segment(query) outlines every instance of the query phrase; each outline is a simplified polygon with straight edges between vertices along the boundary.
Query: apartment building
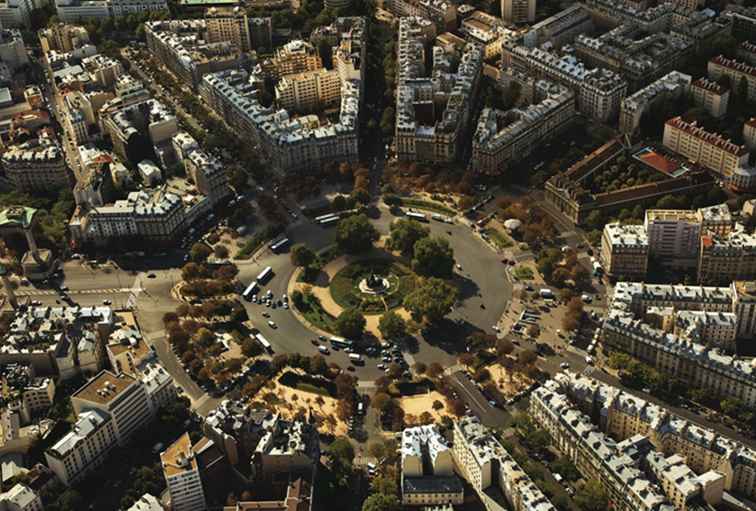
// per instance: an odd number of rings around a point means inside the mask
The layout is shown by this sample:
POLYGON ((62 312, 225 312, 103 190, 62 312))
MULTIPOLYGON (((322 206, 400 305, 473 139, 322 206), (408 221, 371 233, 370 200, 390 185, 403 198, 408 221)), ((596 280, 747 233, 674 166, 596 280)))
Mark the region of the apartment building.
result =
POLYGON ((731 35, 739 40, 756 40, 756 8, 730 3, 720 15, 723 19, 728 20, 731 24, 731 35))
POLYGON ((89 43, 89 36, 87 30, 82 26, 60 23, 55 23, 39 31, 40 44, 44 53, 54 50, 61 52, 70 52, 89 43))
POLYGON ((13 71, 22 66, 28 64, 29 60, 27 52, 22 36, 21 31, 17 29, 0 28, 0 60, 7 65, 10 70, 13 71))
POLYGON ((710 59, 707 65, 707 71, 709 79, 716 80, 724 76, 729 77, 732 88, 736 90, 743 79, 747 84, 747 96, 750 101, 756 100, 756 68, 746 63, 720 55, 710 59))
POLYGON ((114 152, 122 159, 137 164, 147 156, 144 149, 144 145, 156 146, 170 141, 172 137, 178 133, 178 126, 176 118, 162 103, 154 99, 150 99, 120 108, 115 108, 103 114, 101 121, 103 132, 109 136, 113 145, 114 152))
POLYGON ((72 430, 45 452, 45 458, 48 466, 65 486, 69 486, 79 481, 102 464, 106 459, 112 449, 118 442, 114 423, 110 415, 97 409, 92 409, 81 413, 72 427, 72 430))
POLYGON ((90 74, 92 85, 106 89, 113 89, 117 81, 124 73, 123 66, 119 61, 101 54, 98 54, 82 59, 81 64, 84 69, 90 74))
MULTIPOLYGON (((235 69, 246 62, 246 56, 230 39, 212 43, 207 40, 207 21, 203 19, 181 19, 177 20, 149 21, 145 23, 145 35, 149 50, 169 69, 177 76, 193 87, 197 87, 204 75, 230 69, 235 69)), ((215 36, 221 36, 219 31, 215 36)))
POLYGON ((744 144, 748 149, 749 151, 753 151, 756 147, 756 117, 752 117, 744 122, 743 129, 743 134, 744 144))
POLYGON ((747 40, 742 42, 741 42, 737 49, 736 54, 737 59, 747 64, 752 66, 756 65, 756 44, 753 42, 747 40))
POLYGON ((43 511, 43 504, 41 498, 33 489, 26 485, 21 483, 16 483, 13 487, 0 494, 0 508, 4 511, 43 511))
POLYGON ((339 104, 341 91, 341 79, 337 70, 328 70, 321 68, 314 71, 309 71, 283 76, 275 87, 276 102, 283 109, 301 112, 313 112, 332 107, 339 104))
POLYGON ((589 11, 585 9, 579 4, 575 4, 531 26, 529 30, 523 35, 523 45, 532 48, 540 46, 547 42, 556 48, 560 48, 565 44, 571 43, 578 34, 591 32, 594 28, 592 19, 589 11))
POLYGON ((646 211, 644 226, 648 238, 649 250, 649 256, 658 260, 666 265, 676 267, 695 267, 697 263, 697 257, 702 229, 702 215, 701 211, 675 210, 662 210, 655 209, 646 211))
POLYGON ((647 510, 670 511, 675 508, 668 502, 661 488, 648 479, 641 469, 635 455, 636 451, 633 444, 618 443, 600 431, 592 423, 589 417, 585 415, 562 394, 556 392, 557 385, 553 380, 532 391, 528 412, 536 423, 550 434, 556 447, 572 461, 585 479, 596 480, 601 484, 607 493, 613 509, 628 511, 647 510))
POLYGON ((702 235, 700 242, 698 273, 699 282, 703 284, 725 284, 737 280, 756 280, 756 235, 735 231, 726 236, 711 233, 702 235))
POLYGON ((11 182, 15 189, 22 192, 33 192, 46 191, 70 187, 71 182, 63 152, 56 140, 51 135, 43 133, 39 138, 20 144, 10 146, 0 157, 0 163, 7 179, 11 182))
POLYGON ((606 348, 626 352, 672 377, 677 378, 694 387, 704 389, 712 395, 739 399, 748 406, 756 405, 756 378, 753 365, 748 362, 726 354, 718 348, 711 348, 646 321, 640 314, 632 311, 632 302, 639 299, 633 297, 643 293, 646 285, 623 282, 616 286, 609 313, 602 327, 601 337, 606 348))
POLYGON ((619 124, 620 132, 632 135, 639 126, 642 118, 645 114, 663 102, 680 98, 688 92, 691 84, 692 76, 676 71, 672 71, 631 95, 623 99, 621 106, 619 124))
POLYGON ((152 495, 148 493, 143 494, 127 511, 165 511, 165 509, 157 498, 152 495))
POLYGON ((536 0, 501 0, 501 7, 502 19, 510 23, 531 23, 535 21, 536 13, 536 0))
POLYGON ((471 165, 474 171, 494 175, 502 172, 506 169, 506 165, 528 157, 542 144, 559 135, 570 123, 576 115, 574 93, 566 87, 546 80, 538 80, 533 86, 535 94, 534 103, 526 107, 503 111, 491 108, 484 108, 479 118, 473 139, 473 150, 471 165))
POLYGON ((19 426, 31 423, 35 417, 45 414, 53 404, 56 386, 54 380, 49 377, 37 377, 33 365, 26 363, 8 363, 0 367, 0 379, 4 386, 4 400, 9 405, 18 404, 12 408, 17 411, 20 420, 19 426))
POLYGON ((468 481, 478 494, 487 510, 491 511, 509 508, 515 511, 552 511, 556 509, 547 498, 504 448, 491 430, 482 425, 476 416, 467 416, 454 423, 453 438, 453 457, 457 472, 468 481))
POLYGON ((150 404, 150 399, 144 385, 137 379, 124 373, 117 375, 107 370, 103 370, 96 376, 75 392, 71 397, 72 406, 77 415, 88 410, 95 410, 106 413, 112 418, 116 438, 120 446, 126 445, 134 433, 148 424, 153 417, 153 411, 150 404))
POLYGON ((647 273, 649 249, 649 241, 644 225, 624 225, 617 223, 609 223, 604 226, 601 245, 601 258, 605 272, 609 277, 631 279, 636 278, 643 280, 647 273))
POLYGON ((273 59, 263 65, 266 70, 278 78, 290 75, 311 71, 316 71, 323 68, 322 60, 318 51, 311 43, 301 40, 292 40, 276 50, 273 59))
POLYGON ((159 455, 171 502, 171 509, 175 511, 204 511, 207 506, 195 450, 187 432, 159 455))
POLYGON ((358 17, 336 18, 331 28, 317 30, 317 34, 332 33, 339 43, 332 46, 335 67, 341 78, 340 100, 338 121, 329 121, 311 117, 292 117, 287 111, 263 106, 258 100, 258 90, 263 85, 265 76, 264 65, 257 67, 249 74, 242 70, 228 71, 205 76, 200 87, 200 93, 206 102, 235 129, 248 134, 260 145, 271 166, 283 172, 301 172, 320 168, 325 164, 335 161, 356 161, 358 157, 358 127, 363 85, 364 66, 366 59, 365 20, 358 17))
POLYGON ((607 69, 588 66, 573 55, 567 54, 561 55, 539 48, 530 48, 509 41, 503 48, 503 62, 508 62, 516 71, 532 75, 538 78, 545 78, 562 84, 572 89, 577 97, 578 111, 590 117, 606 123, 619 115, 621 103, 627 92, 628 84, 619 74, 607 69))
POLYGON ((218 43, 229 42, 235 46, 241 51, 249 51, 253 48, 248 17, 245 10, 241 7, 236 6, 234 7, 212 7, 206 10, 205 15, 207 34, 207 42, 211 43, 218 43))
POLYGON ((457 25, 457 6, 452 2, 445 0, 386 0, 383 4, 384 8, 398 18, 411 17, 420 17, 431 21, 436 27, 439 32, 456 29, 457 25))
POLYGON ((693 52, 693 42, 688 38, 672 33, 661 32, 649 34, 635 23, 625 23, 597 37, 584 34, 577 35, 574 42, 575 56, 590 67, 600 66, 622 76, 628 83, 629 90, 634 91, 646 86, 654 80, 679 67, 693 52))
POLYGON ((668 120, 665 124, 663 142, 665 147, 713 171, 722 176, 729 187, 739 191, 748 190, 756 186, 756 169, 748 165, 749 154, 745 146, 735 144, 716 133, 706 131, 703 127, 698 126, 696 122, 688 123, 679 116, 668 120))
POLYGON ((699 504, 709 503, 716 506, 723 490, 752 499, 756 490, 756 452, 744 445, 713 430, 700 426, 674 414, 669 410, 592 378, 569 371, 556 375, 549 385, 551 389, 567 398, 585 413, 597 418, 596 426, 619 443, 640 436, 645 437, 655 450, 648 453, 653 457, 645 462, 646 471, 655 477, 677 509, 685 509, 693 496, 699 504), (676 456, 685 459, 683 464, 676 456))
POLYGON ((462 484, 454 474, 454 468, 451 451, 443 436, 435 425, 427 425, 410 428, 405 428, 402 433, 400 448, 402 473, 401 482, 402 504, 409 506, 428 506, 448 504, 462 504, 464 499, 462 484))
POLYGON ((273 50, 272 35, 273 34, 272 21, 271 17, 257 17, 249 19, 249 26, 250 42, 251 48, 259 53, 268 53, 273 50))
POLYGON ((460 25, 460 32, 465 36, 468 41, 482 45, 484 49, 484 59, 488 60, 500 55, 502 50, 502 45, 504 41, 514 38, 517 33, 509 29, 501 19, 479 10, 475 10, 463 19, 460 25))
POLYGON ((690 88, 691 96, 695 104, 702 107, 711 115, 716 118, 721 118, 726 115, 731 91, 715 82, 703 77, 692 82, 690 88))
POLYGON ((65 23, 74 23, 92 20, 102 20, 110 18, 142 13, 168 11, 168 5, 166 0, 56 0, 55 5, 58 18, 65 23))
POLYGON ((398 46, 395 139, 397 157, 404 161, 451 162, 458 157, 463 141, 463 136, 471 121, 471 111, 478 89, 483 61, 483 49, 468 42, 460 58, 456 73, 452 73, 452 58, 441 47, 433 46, 432 69, 425 69, 425 46, 435 38, 435 30, 428 20, 414 17, 400 19, 398 46), (445 107, 432 99, 441 97, 445 102, 445 107))

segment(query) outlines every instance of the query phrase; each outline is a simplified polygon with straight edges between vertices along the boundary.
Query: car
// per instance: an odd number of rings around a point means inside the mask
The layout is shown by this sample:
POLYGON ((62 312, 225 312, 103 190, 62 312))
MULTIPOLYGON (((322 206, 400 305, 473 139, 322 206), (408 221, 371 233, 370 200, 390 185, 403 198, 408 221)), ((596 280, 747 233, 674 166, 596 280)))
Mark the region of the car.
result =
POLYGON ((386 367, 386 365, 382 363, 378 363, 376 367, 381 370, 385 369, 386 367))
POLYGON ((593 357, 589 356, 586 356, 585 358, 585 362, 590 365, 591 365, 595 362, 594 361, 593 357))
POLYGON ((64 285, 62 286, 60 286, 60 291, 63 291, 64 292, 69 290, 68 286, 64 285))
POLYGON ((350 366, 347 367, 347 371, 353 372, 355 371, 355 367, 350 365, 350 366))
POLYGON ((102 301, 103 305, 104 305, 108 306, 112 304, 112 301, 107 299, 106 299, 102 301))
POLYGON ((262 316, 266 318, 270 318, 270 314, 268 312, 264 312, 263 311, 262 316))
POLYGON ((456 268, 461 271, 462 270, 462 266, 460 264, 456 264, 456 268))
POLYGON ((41 301, 37 300, 33 300, 32 302, 31 300, 31 305, 34 306, 41 306, 41 301))
POLYGON ((489 400, 488 403, 491 407, 496 407, 497 405, 496 401, 492 400, 489 400))
POLYGON ((560 368, 564 370, 569 369, 570 366, 569 363, 565 362, 563 362, 560 364, 560 368))
POLYGON ((154 273, 150 273, 146 276, 150 279, 152 279, 156 278, 156 274, 154 273))
POLYGON ((271 328, 276 329, 277 327, 276 323, 274 321, 270 320, 267 323, 271 328))

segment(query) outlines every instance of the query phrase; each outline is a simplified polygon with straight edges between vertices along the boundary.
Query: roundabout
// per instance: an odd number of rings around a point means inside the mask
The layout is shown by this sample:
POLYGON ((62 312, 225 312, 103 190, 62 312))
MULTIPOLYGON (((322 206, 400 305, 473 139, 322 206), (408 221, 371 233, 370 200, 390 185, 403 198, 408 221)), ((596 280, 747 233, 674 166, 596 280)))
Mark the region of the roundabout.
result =
POLYGON ((349 263, 337 272, 330 280, 328 290, 334 302, 344 309, 354 308, 365 314, 379 314, 400 307, 406 294, 415 286, 415 276, 407 267, 386 254, 386 258, 372 259, 359 259, 349 263))

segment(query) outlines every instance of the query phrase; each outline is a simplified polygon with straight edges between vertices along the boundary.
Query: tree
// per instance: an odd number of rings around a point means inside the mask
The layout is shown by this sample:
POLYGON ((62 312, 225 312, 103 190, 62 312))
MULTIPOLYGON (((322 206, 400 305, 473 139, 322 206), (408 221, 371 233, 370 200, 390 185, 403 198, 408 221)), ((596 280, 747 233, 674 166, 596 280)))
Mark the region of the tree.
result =
POLYGON ((297 244, 292 247, 291 252, 291 261, 293 265, 300 267, 306 267, 310 265, 315 261, 316 257, 315 253, 310 249, 306 246, 302 244, 297 244))
POLYGON ((506 339, 499 339, 496 344, 496 350, 497 356, 502 357, 511 353, 514 349, 514 345, 510 340, 506 339))
POLYGON ((389 106, 384 109, 381 117, 380 126, 381 130, 384 135, 389 135, 393 132, 394 128, 394 117, 395 115, 393 107, 389 106))
POLYGON ((391 224, 390 231, 390 235, 388 244, 391 249, 402 252, 404 254, 412 254, 416 243, 420 240, 429 236, 430 230, 415 220, 403 219, 399 219, 391 224))
POLYGON ((205 262, 212 252, 210 248, 204 243, 196 243, 191 246, 190 252, 190 259, 197 263, 201 263, 205 262))
POLYGON ((430 238, 426 237, 416 242, 414 246, 412 263, 412 267, 415 272, 421 275, 442 278, 450 278, 452 274, 454 266, 454 260, 453 251, 449 243, 445 238, 435 237, 430 238))
POLYGON ((609 498, 598 479, 588 479, 585 483, 576 493, 574 498, 574 502, 581 511, 603 511, 609 508, 609 498))
POLYGON ((338 224, 337 229, 336 240, 340 248, 348 253, 357 253, 366 251, 373 247, 373 243, 379 239, 379 233, 364 214, 360 214, 351 216, 341 220, 338 224))
POLYGON ((541 331, 539 326, 535 324, 532 324, 527 327, 527 333, 530 337, 535 338, 536 338, 540 335, 541 331))
POLYGON ((399 502, 396 495, 388 495, 380 493, 374 493, 365 500, 362 507, 362 511, 398 511, 399 507, 399 502))
POLYGON ((411 292, 405 296, 404 303, 405 308, 410 312, 415 320, 425 320, 432 323, 441 320, 444 316, 450 312, 456 300, 457 292, 456 288, 437 278, 431 278, 424 281, 411 292))
POLYGON ((391 397, 387 394, 383 392, 376 393, 371 402, 371 406, 380 412, 384 412, 391 407, 391 397))
POLYGON ((248 338, 243 341, 242 347, 242 352, 245 356, 249 357, 253 357, 262 354, 262 349, 258 343, 254 339, 248 338))
POLYGON ((343 311, 336 320, 335 324, 336 328, 341 335, 345 337, 357 339, 361 338, 366 324, 365 317, 357 309, 351 308, 343 311))
POLYGON ((379 474, 373 478, 370 485, 372 492, 376 494, 391 495, 395 496, 398 495, 398 488, 395 477, 388 475, 379 474))
POLYGON ((382 315, 379 321, 378 328, 384 339, 401 339, 407 334, 407 326, 405 320, 394 311, 389 311, 382 315))
POLYGON ((426 372, 427 376, 433 379, 438 378, 442 374, 444 370, 440 363, 436 362, 432 362, 428 367, 426 372))
POLYGON ((187 282, 199 278, 202 274, 202 270, 201 266, 193 262, 189 262, 183 266, 181 272, 183 280, 187 282))
POLYGON ((425 373, 427 369, 427 365, 423 362, 416 362, 413 367, 413 370, 418 374, 423 374, 425 373))
POLYGON ((326 454, 329 458, 331 471, 338 486, 343 487, 348 486, 350 476, 352 471, 354 456, 355 456, 354 449, 350 441, 346 437, 340 436, 335 439, 326 449, 326 454))
POLYGON ((219 259, 224 259, 228 258, 229 254, 229 252, 228 248, 224 245, 220 244, 216 244, 213 249, 213 253, 216 258, 219 259))
POLYGON ((518 361, 521 365, 526 366, 533 364, 537 360, 537 355, 535 351, 528 349, 518 352, 518 361))

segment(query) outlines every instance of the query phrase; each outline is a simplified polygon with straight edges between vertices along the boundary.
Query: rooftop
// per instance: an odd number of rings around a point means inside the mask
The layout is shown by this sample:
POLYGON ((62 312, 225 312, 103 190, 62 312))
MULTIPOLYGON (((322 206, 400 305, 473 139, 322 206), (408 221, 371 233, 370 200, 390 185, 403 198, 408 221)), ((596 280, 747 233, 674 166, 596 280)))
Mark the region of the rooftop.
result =
POLYGON ((94 403, 105 405, 111 402, 131 385, 136 382, 135 378, 123 373, 119 375, 114 374, 108 370, 103 370, 96 376, 90 380, 73 394, 72 398, 80 399, 94 403))

